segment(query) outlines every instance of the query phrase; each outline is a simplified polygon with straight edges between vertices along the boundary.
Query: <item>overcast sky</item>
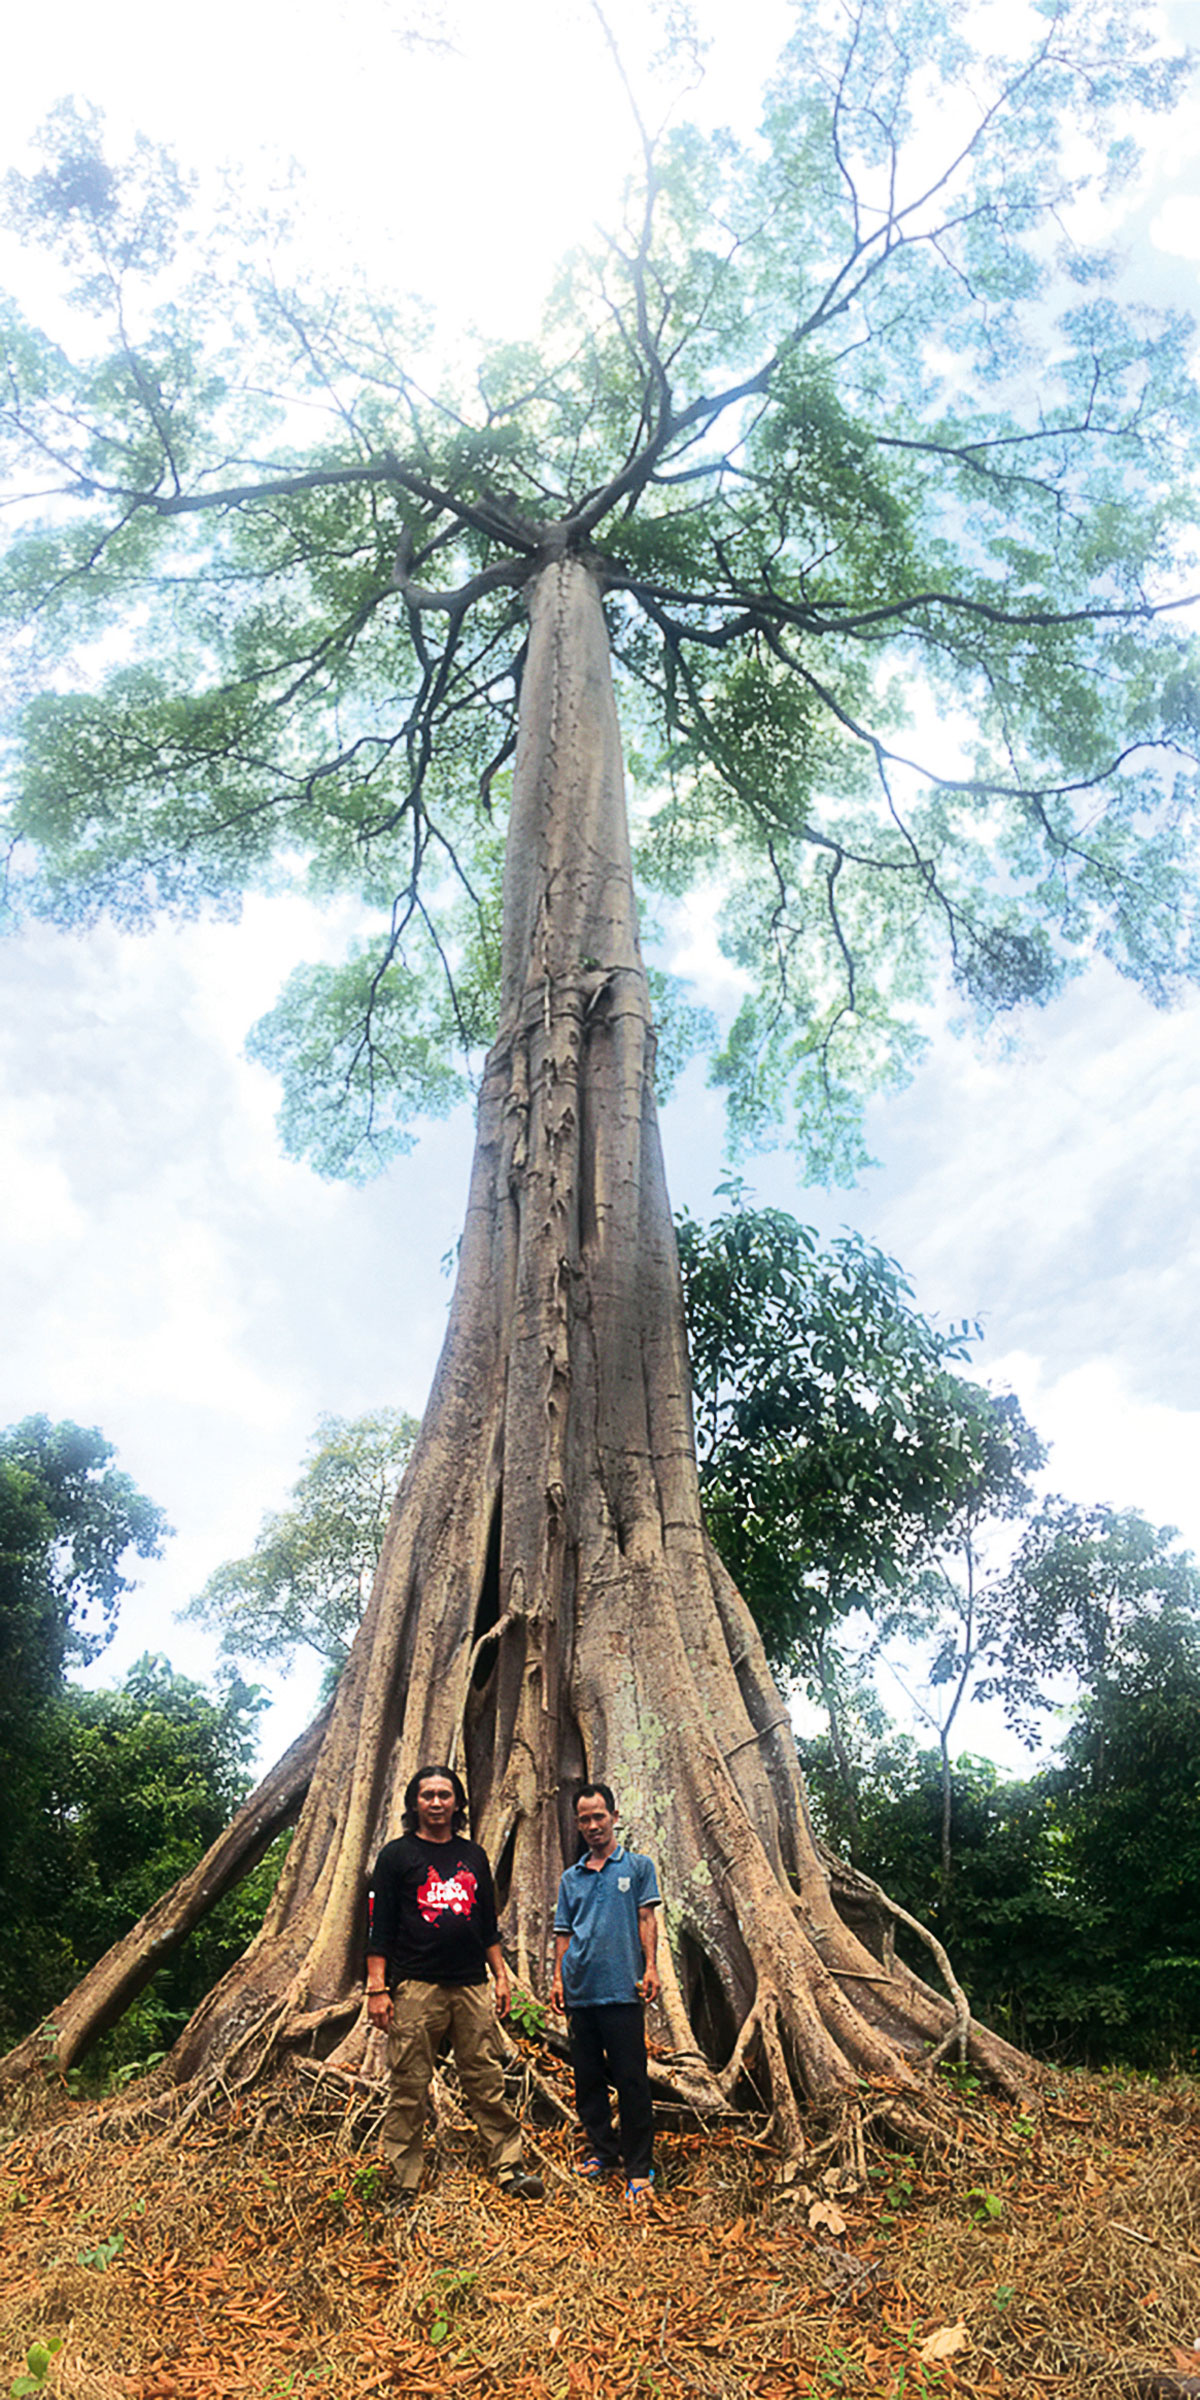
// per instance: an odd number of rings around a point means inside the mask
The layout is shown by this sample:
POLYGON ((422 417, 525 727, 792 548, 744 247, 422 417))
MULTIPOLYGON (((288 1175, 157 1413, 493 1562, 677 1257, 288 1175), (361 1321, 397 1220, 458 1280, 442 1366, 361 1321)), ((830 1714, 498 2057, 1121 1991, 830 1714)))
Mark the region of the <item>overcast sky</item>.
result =
MULTIPOLYGON (((297 899, 252 900, 239 926, 165 928, 143 939, 35 934, 0 945, 0 1221, 5 1295, 0 1424, 37 1409, 101 1426, 179 1530, 164 1562, 149 1572, 102 1670, 117 1673, 148 1643, 194 1674, 208 1672, 213 1646, 171 1616, 222 1559, 248 1549, 264 1509, 282 1504, 317 1416, 392 1403, 420 1413, 441 1337, 471 1148, 467 1115, 431 1128, 418 1152, 364 1191, 324 1185, 279 1154, 271 1079, 240 1054, 245 1034, 298 958, 337 954, 340 930, 297 899)), ((882 1164, 853 1194, 807 1194, 784 1156, 744 1169, 759 1196, 831 1230, 853 1223, 902 1261, 928 1314, 985 1321, 981 1371, 1014 1389, 1053 1448, 1050 1483, 1078 1497, 1138 1506, 1200 1547, 1200 1265, 1194 1194, 1200 1181, 1199 1005, 1161 1016, 1103 969, 1019 1029, 1018 1047, 980 1052, 942 1032, 909 1091, 871 1110, 871 1144, 882 1164)), ((448 49, 406 48, 402 8, 349 0, 339 9, 219 1, 185 20, 122 1, 27 13, 0 100, 0 142, 13 161, 53 100, 70 89, 105 106, 121 132, 140 127, 204 168, 231 157, 259 172, 294 154, 313 186, 315 224, 341 225, 398 280, 432 292, 449 320, 527 331, 557 250, 610 204, 628 132, 582 10, 525 1, 447 11, 448 49)), ((1145 287, 1195 305, 1200 202, 1188 179, 1197 144, 1195 112, 1162 142, 1130 229, 1145 287)), ((675 1202, 707 1217, 723 1162, 722 1105, 694 1067, 666 1116, 668 1170, 675 1202)), ((784 12, 721 3, 710 78, 693 109, 745 118, 784 12)), ((297 1678, 266 1735, 273 1752, 305 1719, 309 1689, 297 1678)), ((689 955, 719 1009, 737 997, 701 940, 689 955)), ((1182 0, 1166 12, 1185 39, 1200 9, 1182 0)))

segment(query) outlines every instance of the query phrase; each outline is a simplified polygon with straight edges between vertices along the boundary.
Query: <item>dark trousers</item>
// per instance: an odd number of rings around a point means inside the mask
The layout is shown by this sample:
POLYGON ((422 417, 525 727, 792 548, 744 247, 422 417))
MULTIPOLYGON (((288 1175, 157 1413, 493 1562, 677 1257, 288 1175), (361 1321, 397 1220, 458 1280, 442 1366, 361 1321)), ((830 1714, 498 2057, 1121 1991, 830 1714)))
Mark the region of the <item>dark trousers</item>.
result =
POLYGON ((608 2168, 623 2161, 627 2179, 650 2177, 652 2158, 652 2105, 647 2071, 643 2008, 640 2002, 570 2008, 568 2022, 577 2111, 591 2152, 608 2168), (613 2128, 609 2096, 609 2083, 616 2087, 619 2117, 619 2144, 613 2128))

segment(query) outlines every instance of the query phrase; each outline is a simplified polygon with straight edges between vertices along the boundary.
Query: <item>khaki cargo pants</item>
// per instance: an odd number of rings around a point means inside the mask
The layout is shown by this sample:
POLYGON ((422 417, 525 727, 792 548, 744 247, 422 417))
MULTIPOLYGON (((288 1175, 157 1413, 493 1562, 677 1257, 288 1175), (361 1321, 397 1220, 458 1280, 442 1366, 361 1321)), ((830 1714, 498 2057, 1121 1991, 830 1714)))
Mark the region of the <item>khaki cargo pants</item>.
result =
POLYGON ((422 2133, 428 2092, 439 2047, 448 2032, 465 2100, 488 2149, 488 2166, 493 2175, 521 2167, 521 2133, 518 2119, 506 2101, 491 1984, 458 1987, 406 1980, 395 1985, 388 2048, 390 2091, 381 2149, 392 2166, 397 2190, 417 2190, 423 2165, 422 2133))

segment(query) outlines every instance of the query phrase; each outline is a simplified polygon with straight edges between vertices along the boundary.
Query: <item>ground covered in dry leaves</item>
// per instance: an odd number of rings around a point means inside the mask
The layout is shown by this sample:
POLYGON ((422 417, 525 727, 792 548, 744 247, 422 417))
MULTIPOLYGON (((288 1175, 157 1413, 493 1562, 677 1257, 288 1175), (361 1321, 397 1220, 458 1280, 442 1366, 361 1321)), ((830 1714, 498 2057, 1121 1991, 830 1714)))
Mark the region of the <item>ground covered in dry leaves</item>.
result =
POLYGON ((806 2400, 838 2394, 893 2400, 952 2393, 1044 2400, 1186 2388, 1200 2373, 1200 2087, 1058 2077, 1048 2085, 1036 2120, 979 2092, 949 2088, 953 2149, 936 2161, 877 2150, 866 2186, 854 2190, 822 2154, 791 2184, 745 2120, 705 2131, 681 2122, 660 2133, 654 2212, 634 2222, 617 2185, 596 2189, 573 2178, 574 2143, 565 2127, 531 2137, 548 2189, 542 2205, 501 2199, 481 2175, 472 2135, 449 2115, 419 2206, 404 2220, 389 2214, 372 2157, 378 2106, 316 2067, 185 2128, 118 2100, 9 2133, 0 2145, 0 2394, 43 2390, 64 2400, 282 2400, 283 2395, 517 2396, 529 2400, 806 2400), (50 2365, 29 2346, 62 2337, 50 2365))

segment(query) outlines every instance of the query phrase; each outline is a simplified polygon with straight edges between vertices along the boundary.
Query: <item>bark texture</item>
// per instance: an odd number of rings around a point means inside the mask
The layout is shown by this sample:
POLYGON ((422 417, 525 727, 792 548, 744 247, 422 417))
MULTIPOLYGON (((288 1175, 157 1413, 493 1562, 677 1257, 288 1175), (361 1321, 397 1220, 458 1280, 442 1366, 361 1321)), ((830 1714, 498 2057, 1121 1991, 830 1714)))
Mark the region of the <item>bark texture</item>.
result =
MULTIPOLYGON (((547 1989, 557 1878, 572 1854, 571 1784, 586 1773, 614 1784, 627 1839, 655 1856, 665 1897, 664 1996, 653 2028, 676 2083, 700 2105, 718 2103, 751 2079, 788 2149, 802 2148, 802 2103, 852 2114, 867 2083, 898 2125, 919 2126, 926 2088, 917 2062, 955 2030, 954 2008, 863 1934, 873 1920, 869 1897, 835 1875, 814 1842, 789 1724, 749 1613, 703 1532, 697 1484, 682 1303, 653 1093, 653 1029, 635 922, 619 735, 599 585, 580 558, 550 559, 528 589, 531 620, 505 884, 501 1018, 480 1094, 477 1144, 452 1315, 421 1437, 397 1498, 371 1601, 322 1738, 283 1876, 259 1937, 187 2027, 170 2060, 175 2076, 247 2074, 280 2043, 307 2044, 357 2064, 369 2039, 360 2009, 365 1883, 379 1844, 397 1832, 404 1781, 427 1759, 457 1763, 470 1788, 473 1830, 495 1863, 506 1947, 523 1984, 547 1989)), ((1020 2056, 972 2025, 970 2053, 1011 2089, 1023 2084, 1020 2056)), ((84 2046, 87 1984, 64 2010, 60 2056, 84 2046)), ((111 2012, 112 1976, 101 1962, 98 2006, 111 2012)))

